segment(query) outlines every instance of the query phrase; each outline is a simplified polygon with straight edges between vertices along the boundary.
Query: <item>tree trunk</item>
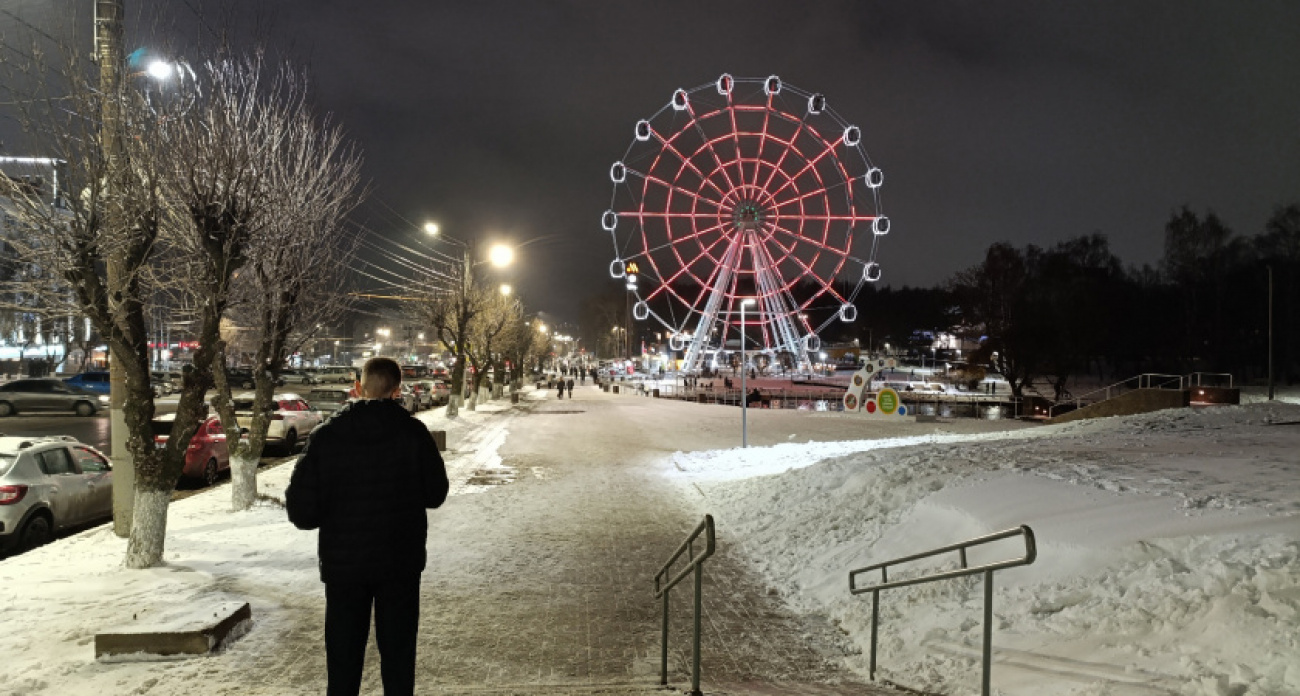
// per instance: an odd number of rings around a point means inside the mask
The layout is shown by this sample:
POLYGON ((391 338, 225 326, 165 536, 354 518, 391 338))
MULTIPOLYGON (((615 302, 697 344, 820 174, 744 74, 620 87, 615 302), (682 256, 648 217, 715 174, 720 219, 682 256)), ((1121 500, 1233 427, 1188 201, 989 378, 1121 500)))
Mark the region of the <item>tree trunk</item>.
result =
POLYGON ((257 481, 256 476, 259 459, 241 448, 239 454, 232 454, 230 461, 231 467, 232 493, 232 510, 237 511, 249 509, 257 499, 257 481))
MULTIPOLYGON (((166 490, 151 489, 137 484, 134 498, 132 521, 125 566, 130 569, 141 569, 153 567, 162 564, 167 521, 167 514, 171 493, 171 486, 166 490)), ((137 477, 137 483, 143 483, 145 477, 137 477)))

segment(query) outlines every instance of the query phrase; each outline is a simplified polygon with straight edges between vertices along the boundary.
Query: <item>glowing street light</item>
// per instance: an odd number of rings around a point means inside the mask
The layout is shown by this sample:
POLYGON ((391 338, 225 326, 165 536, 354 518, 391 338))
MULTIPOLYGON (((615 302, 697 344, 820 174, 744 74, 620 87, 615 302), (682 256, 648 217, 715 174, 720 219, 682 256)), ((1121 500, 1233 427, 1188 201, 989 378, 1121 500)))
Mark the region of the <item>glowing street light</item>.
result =
POLYGON ((499 289, 501 294, 504 296, 509 296, 512 294, 513 290, 512 286, 508 284, 502 284, 499 289))
POLYGON ((437 236, 440 230, 439 226, 433 222, 426 222, 423 226, 424 231, 431 236, 437 236))
POLYGON ((170 79, 175 72, 175 68, 171 63, 161 60, 153 60, 146 68, 147 74, 154 79, 160 81, 164 81, 170 79))
POLYGON ((508 245, 498 243, 492 246, 489 252, 489 261, 495 266, 499 268, 510 265, 514 259, 514 250, 508 245))

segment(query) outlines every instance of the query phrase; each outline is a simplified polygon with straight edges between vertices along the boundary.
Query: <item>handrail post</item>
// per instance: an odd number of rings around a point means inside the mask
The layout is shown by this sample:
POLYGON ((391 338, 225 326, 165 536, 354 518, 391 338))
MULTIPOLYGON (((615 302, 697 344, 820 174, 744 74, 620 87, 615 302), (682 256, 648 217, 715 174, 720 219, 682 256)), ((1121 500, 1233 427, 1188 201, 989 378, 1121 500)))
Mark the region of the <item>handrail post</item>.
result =
POLYGON ((663 594, 663 618, 661 634, 661 685, 666 686, 668 683, 667 675, 668 663, 668 641, 669 619, 669 593, 666 589, 663 594))
POLYGON ((989 696, 990 692, 991 660, 993 621, 992 605, 993 601, 993 570, 987 570, 984 574, 984 615, 983 638, 982 687, 981 692, 982 696, 989 696))
POLYGON ((871 637, 870 661, 869 672, 870 678, 873 682, 875 678, 877 659, 877 635, 879 616, 879 591, 872 591, 872 614, 871 637))
POLYGON ((697 565, 694 572, 694 626, 693 649, 692 687, 691 696, 702 696, 700 689, 701 651, 702 594, 702 565, 697 565))

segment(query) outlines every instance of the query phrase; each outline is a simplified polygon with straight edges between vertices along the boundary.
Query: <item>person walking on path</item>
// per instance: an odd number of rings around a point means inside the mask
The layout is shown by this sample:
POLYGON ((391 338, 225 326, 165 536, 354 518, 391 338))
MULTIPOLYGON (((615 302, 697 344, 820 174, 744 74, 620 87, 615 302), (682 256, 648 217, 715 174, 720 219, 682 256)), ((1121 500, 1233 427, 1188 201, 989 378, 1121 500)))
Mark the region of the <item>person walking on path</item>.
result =
POLYGON ((569 398, 572 399, 574 385, 574 381, 571 377, 567 380, 566 384, 569 398))
POLYGON ((401 369, 389 358, 373 358, 366 363, 356 387, 361 399, 345 406, 314 434, 293 472, 284 496, 290 521, 301 530, 319 529, 318 545, 319 571, 325 587, 325 632, 327 696, 356 696, 360 690, 373 606, 376 638, 381 656, 381 674, 385 696, 412 696, 414 689, 421 575, 426 565, 427 509, 440 507, 447 497, 449 484, 443 461, 428 427, 408 413, 400 401, 401 369))
POLYGON ((557 384, 558 390, 557 399, 563 399, 566 385, 565 379, 562 377, 557 378, 557 384))

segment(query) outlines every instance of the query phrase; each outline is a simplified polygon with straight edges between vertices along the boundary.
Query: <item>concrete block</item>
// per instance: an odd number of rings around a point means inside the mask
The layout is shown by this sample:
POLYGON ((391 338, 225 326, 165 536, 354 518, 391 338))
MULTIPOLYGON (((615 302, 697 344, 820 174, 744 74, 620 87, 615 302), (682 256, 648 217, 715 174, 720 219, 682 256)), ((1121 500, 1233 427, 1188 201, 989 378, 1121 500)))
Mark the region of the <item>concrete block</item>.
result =
POLYGON ((915 417, 915 422, 920 423, 935 423, 938 419, 937 415, 933 414, 917 414, 915 417))
POLYGON ((95 655, 97 660, 111 661, 154 660, 162 658, 181 658, 203 656, 217 652, 242 635, 251 627, 251 610, 247 602, 223 602, 213 606, 187 606, 160 612, 147 620, 103 631, 95 635, 95 655))
POLYGON ((445 430, 433 430, 431 433, 440 452, 445 452, 447 449, 447 435, 445 430))

